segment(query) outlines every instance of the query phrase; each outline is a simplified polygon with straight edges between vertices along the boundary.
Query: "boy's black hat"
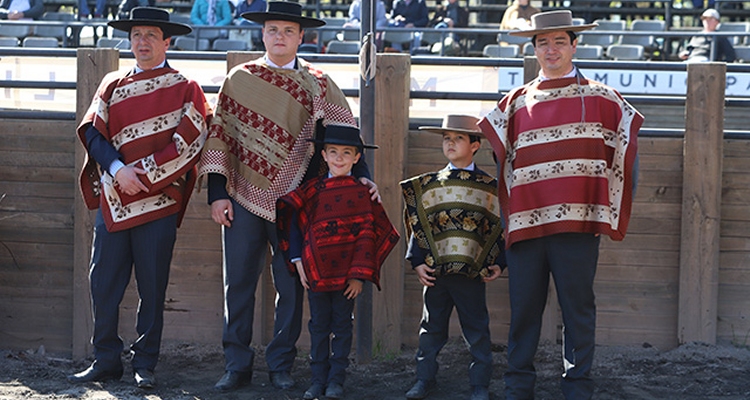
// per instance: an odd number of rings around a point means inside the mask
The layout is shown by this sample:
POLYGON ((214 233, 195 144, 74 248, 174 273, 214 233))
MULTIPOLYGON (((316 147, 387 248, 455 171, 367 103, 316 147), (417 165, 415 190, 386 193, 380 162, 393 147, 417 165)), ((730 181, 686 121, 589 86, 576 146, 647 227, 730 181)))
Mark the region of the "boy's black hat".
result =
POLYGON ((419 130, 442 134, 449 131, 455 132, 459 132, 480 137, 484 137, 483 133, 478 126, 479 119, 475 117, 467 115, 459 115, 454 114, 450 115, 446 115, 443 120, 441 127, 433 126, 420 126, 419 130))
POLYGON ((131 11, 129 19, 116 20, 108 22, 108 25, 115 29, 128 32, 135 26, 155 26, 160 28, 166 37, 170 37, 189 34, 193 30, 189 25, 170 21, 170 16, 169 12, 163 9, 154 7, 134 7, 131 11))
POLYGON ((324 140, 306 139, 317 144, 330 144, 350 146, 362 148, 378 149, 377 145, 364 144, 360 135, 360 131, 356 126, 330 124, 326 126, 325 125, 324 140))
POLYGON ((269 20, 279 20, 299 23, 302 29, 320 27, 327 23, 320 19, 302 16, 302 8, 301 4, 289 1, 268 1, 266 11, 264 12, 248 12, 241 14, 241 17, 254 22, 262 24, 269 20))

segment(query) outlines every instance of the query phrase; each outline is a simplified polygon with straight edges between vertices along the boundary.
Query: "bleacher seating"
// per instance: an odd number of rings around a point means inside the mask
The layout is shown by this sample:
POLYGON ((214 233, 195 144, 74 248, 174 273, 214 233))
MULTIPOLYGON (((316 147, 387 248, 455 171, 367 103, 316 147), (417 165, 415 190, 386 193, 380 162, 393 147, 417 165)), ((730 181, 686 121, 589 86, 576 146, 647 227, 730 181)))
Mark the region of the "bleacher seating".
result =
MULTIPOLYGON (((34 36, 54 37, 61 41, 68 35, 67 28, 62 26, 34 26, 34 36)), ((76 17, 74 13, 56 12, 45 12, 41 18, 42 21, 54 21, 58 22, 75 21, 76 17)))
POLYGON ((17 38, 21 40, 27 36, 31 35, 33 31, 32 26, 12 23, 2 23, 0 26, 0 37, 13 37, 17 38))
MULTIPOLYGON (((585 31, 580 33, 578 43, 588 45, 599 45, 605 47, 616 43, 617 37, 614 35, 608 35, 586 34, 585 31)), ((612 20, 606 20, 598 19, 600 20, 593 21, 599 25, 591 30, 594 31, 608 31, 617 32, 625 30, 625 21, 620 20, 616 21, 612 20)))
POLYGON ((408 31, 388 30, 383 32, 383 39, 385 42, 396 43, 403 45, 409 46, 412 44, 414 36, 412 31, 408 31))
POLYGON ((327 45, 326 49, 326 53, 333 54, 358 54, 360 50, 360 41, 345 41, 331 40, 327 45))
POLYGON ((20 45, 20 41, 18 38, 12 37, 0 37, 0 47, 17 47, 20 45))
MULTIPOLYGON (((638 45, 643 47, 645 58, 651 58, 661 47, 657 42, 655 36, 650 35, 648 36, 644 35, 624 34, 620 36, 619 43, 625 45, 638 45)), ((665 31, 665 22, 662 20, 636 20, 631 23, 629 31, 634 32, 638 31, 643 32, 656 32, 665 31)))
POLYGON ((519 47, 515 45, 504 46, 497 44, 487 44, 483 49, 483 54, 485 57, 502 58, 514 58, 518 56, 519 51, 519 47))
POLYGON ((311 54, 318 53, 318 49, 317 44, 311 43, 302 43, 298 48, 298 53, 304 53, 311 54))
POLYGON ((101 48, 112 48, 122 50, 130 50, 131 46, 129 39, 123 38, 110 38, 102 37, 97 40, 96 47, 101 48))
POLYGON ((179 36, 174 39, 173 48, 177 50, 192 51, 208 51, 210 48, 210 41, 207 39, 199 39, 196 47, 196 39, 192 37, 184 36, 179 36))
POLYGON ((598 45, 580 45, 576 47, 576 52, 574 55, 574 59, 601 59, 603 54, 603 48, 598 45))
MULTIPOLYGON (((718 32, 731 32, 750 33, 750 22, 722 22, 719 26, 718 32)), ((749 44, 747 36, 735 36, 730 38, 730 42, 735 46, 749 44)))
POLYGON ((51 37, 41 37, 29 36, 24 38, 22 42, 22 47, 45 48, 54 48, 59 47, 59 42, 57 38, 51 37))
POLYGON ((746 63, 750 63, 750 46, 735 46, 735 50, 736 56, 738 62, 746 63))
MULTIPOLYGON (((330 29, 332 30, 320 30, 319 36, 318 40, 327 45, 329 41, 337 39, 337 34, 340 32, 330 29)), ((337 18, 323 17, 322 20, 326 22, 324 28, 342 27, 347 20, 347 18, 337 18)))
POLYGON ((247 42, 241 40, 225 39, 216 39, 212 44, 212 49, 215 51, 242 51, 247 50, 248 46, 247 42))
POLYGON ((643 46, 639 45, 629 44, 612 44, 607 49, 607 58, 614 60, 640 60, 644 59, 644 50, 643 46))

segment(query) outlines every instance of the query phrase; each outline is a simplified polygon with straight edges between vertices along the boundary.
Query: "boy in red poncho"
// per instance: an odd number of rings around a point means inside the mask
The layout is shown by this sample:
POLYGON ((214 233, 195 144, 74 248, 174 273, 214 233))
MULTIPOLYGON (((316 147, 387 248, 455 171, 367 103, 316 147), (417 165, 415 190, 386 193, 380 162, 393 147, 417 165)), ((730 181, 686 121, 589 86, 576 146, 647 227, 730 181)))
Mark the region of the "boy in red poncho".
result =
POLYGON ((325 388, 325 396, 329 398, 341 398, 352 340, 352 315, 355 298, 361 293, 364 280, 369 280, 379 287, 379 272, 381 264, 400 238, 380 203, 372 201, 368 187, 361 184, 351 174, 351 169, 361 156, 363 147, 378 148, 363 143, 356 127, 341 125, 327 125, 323 141, 309 140, 323 145, 322 155, 329 168, 328 175, 310 181, 279 199, 276 205, 280 249, 284 252, 290 271, 298 274, 302 284, 308 291, 311 318, 310 322, 312 383, 302 398, 313 399, 322 396, 325 388))

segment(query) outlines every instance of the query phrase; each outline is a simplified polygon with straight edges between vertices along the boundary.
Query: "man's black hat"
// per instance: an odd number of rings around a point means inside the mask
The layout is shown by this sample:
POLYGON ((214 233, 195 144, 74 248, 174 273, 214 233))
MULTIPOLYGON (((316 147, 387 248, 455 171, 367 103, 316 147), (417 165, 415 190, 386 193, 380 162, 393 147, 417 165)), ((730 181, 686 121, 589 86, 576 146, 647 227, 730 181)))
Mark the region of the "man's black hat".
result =
POLYGON ((326 24, 323 20, 315 18, 307 17, 302 16, 302 5, 298 3, 287 1, 267 1, 267 8, 265 12, 248 12, 241 14, 242 17, 251 21, 262 24, 269 20, 279 20, 299 23, 302 29, 320 27, 326 24))
POLYGON ((135 26, 152 26, 159 27, 164 34, 164 38, 169 37, 188 34, 192 32, 192 28, 186 24, 174 22, 170 22, 170 13, 163 9, 152 7, 136 7, 131 10, 129 19, 114 20, 107 23, 108 25, 115 29, 128 32, 135 26))

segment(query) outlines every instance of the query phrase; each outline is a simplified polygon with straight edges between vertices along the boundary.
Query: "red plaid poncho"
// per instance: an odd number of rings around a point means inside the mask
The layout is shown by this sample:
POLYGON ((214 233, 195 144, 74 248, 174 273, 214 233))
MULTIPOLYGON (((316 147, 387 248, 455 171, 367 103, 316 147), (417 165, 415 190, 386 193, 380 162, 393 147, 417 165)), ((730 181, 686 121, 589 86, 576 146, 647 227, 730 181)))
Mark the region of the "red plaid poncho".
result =
MULTIPOLYGON (((379 277, 382 264, 399 239, 399 234, 388 218, 381 204, 371 201, 368 188, 350 176, 339 177, 314 179, 279 199, 276 205, 280 249, 286 253, 289 249, 289 234, 291 219, 294 213, 298 213, 298 224, 304 237, 302 260, 311 290, 315 292, 343 290, 348 279, 371 280, 380 290, 379 277)), ((296 267, 286 258, 290 271, 296 274, 296 267)))

